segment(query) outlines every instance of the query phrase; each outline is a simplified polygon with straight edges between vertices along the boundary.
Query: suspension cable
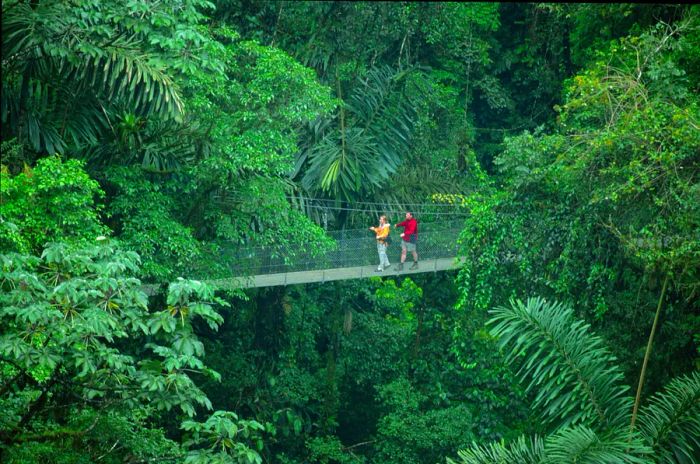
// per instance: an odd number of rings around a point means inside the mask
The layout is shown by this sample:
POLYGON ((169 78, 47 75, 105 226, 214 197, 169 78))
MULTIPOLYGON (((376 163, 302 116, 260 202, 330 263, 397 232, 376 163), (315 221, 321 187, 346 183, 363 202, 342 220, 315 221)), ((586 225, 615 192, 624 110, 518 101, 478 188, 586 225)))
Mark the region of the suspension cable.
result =
MULTIPOLYGON (((453 208, 461 206, 457 204, 443 203, 396 203, 397 205, 402 206, 434 207, 449 207, 453 208)), ((318 202, 331 202, 335 204, 336 200, 323 198, 316 198, 305 196, 300 196, 286 195, 286 198, 291 199, 297 199, 318 202)), ((383 206, 385 207, 394 202, 378 202, 356 201, 352 201, 351 204, 358 205, 370 205, 383 206)))

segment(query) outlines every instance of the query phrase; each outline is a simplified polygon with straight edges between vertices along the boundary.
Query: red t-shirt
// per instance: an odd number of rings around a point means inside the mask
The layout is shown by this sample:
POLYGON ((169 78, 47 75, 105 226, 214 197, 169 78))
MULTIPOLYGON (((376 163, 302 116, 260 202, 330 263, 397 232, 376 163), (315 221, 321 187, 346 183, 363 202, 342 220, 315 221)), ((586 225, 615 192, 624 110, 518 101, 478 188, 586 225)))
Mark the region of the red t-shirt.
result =
POLYGON ((416 235, 417 239, 417 222, 414 217, 401 222, 397 224, 397 227, 404 227, 404 233, 403 240, 407 242, 411 242, 411 235, 416 235))

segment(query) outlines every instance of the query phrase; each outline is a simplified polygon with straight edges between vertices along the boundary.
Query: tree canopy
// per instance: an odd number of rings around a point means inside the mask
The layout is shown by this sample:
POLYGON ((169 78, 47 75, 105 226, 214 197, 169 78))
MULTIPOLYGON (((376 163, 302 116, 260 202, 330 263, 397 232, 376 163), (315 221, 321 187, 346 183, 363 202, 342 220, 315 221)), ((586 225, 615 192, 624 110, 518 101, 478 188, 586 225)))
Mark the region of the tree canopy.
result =
MULTIPOLYGON (((0 109, 0 461, 11 463, 319 463, 700 463, 700 297, 700 9, 694 5, 208 0, 9 0, 2 3, 2 91, 0 109), (384 213, 393 225, 412 210, 422 228, 463 220, 457 247, 464 266, 455 271, 252 289, 215 285, 234 276, 238 258, 262 250, 291 264, 300 259, 291 248, 319 258, 338 245, 327 231, 367 230, 384 213)), ((399 245, 391 245, 388 257, 398 263, 399 245)))

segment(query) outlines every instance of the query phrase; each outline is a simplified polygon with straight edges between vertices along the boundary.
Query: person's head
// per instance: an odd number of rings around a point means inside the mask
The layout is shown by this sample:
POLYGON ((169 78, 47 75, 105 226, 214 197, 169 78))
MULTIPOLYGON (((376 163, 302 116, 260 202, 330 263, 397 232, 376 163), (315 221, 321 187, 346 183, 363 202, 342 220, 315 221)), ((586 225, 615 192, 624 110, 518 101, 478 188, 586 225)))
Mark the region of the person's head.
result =
POLYGON ((379 220, 380 224, 382 224, 386 222, 386 215, 380 215, 379 220))
POLYGON ((405 214, 406 219, 411 219, 413 217, 411 212, 406 212, 406 216, 405 214))

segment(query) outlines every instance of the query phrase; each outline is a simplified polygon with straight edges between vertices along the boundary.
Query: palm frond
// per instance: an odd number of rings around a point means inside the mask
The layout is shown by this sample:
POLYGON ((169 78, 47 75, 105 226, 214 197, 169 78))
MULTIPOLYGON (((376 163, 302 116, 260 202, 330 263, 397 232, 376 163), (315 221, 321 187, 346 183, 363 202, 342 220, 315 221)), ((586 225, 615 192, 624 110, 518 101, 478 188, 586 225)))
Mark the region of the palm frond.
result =
MULTIPOLYGON (((486 445, 473 445, 467 449, 458 451, 458 455, 460 458, 459 464, 508 464, 512 463, 525 464, 540 464, 544 463, 544 443, 542 439, 536 436, 529 438, 521 435, 517 440, 507 446, 502 442, 496 442, 486 445)), ((447 464, 458 464, 448 457, 447 464)))
POLYGON ((345 132, 345 143, 344 148, 341 139, 341 135, 338 131, 334 131, 329 134, 314 147, 308 158, 309 162, 308 169, 302 179, 302 186, 309 190, 320 187, 323 192, 330 192, 339 198, 346 199, 353 198, 355 192, 359 192, 363 186, 379 186, 386 177, 386 169, 377 158, 376 151, 371 138, 362 128, 348 128, 345 132))
POLYGON ((26 138, 32 148, 37 151, 44 150, 50 154, 62 152, 65 147, 65 143, 59 133, 57 127, 53 124, 49 113, 43 112, 39 109, 34 107, 29 107, 25 114, 26 138))
POLYGON ((63 2, 39 2, 34 10, 29 2, 22 2, 4 13, 2 18, 3 34, 2 43, 3 67, 2 119, 10 129, 28 142, 35 150, 51 153, 62 152, 70 140, 75 145, 94 144, 108 125, 107 116, 100 108, 100 102, 125 101, 139 114, 155 114, 162 118, 179 120, 183 110, 179 89, 167 72, 163 56, 143 48, 144 37, 141 32, 124 29, 118 24, 81 16, 81 10, 63 2))
POLYGON ((353 92, 345 104, 357 124, 372 134, 376 149, 388 171, 394 172, 401 161, 401 154, 406 152, 410 147, 410 141, 414 123, 415 113, 414 109, 399 87, 399 82, 407 72, 397 72, 387 65, 369 70, 366 78, 353 92))
POLYGON ((546 464, 576 463, 581 464, 653 464, 651 457, 652 450, 641 442, 638 437, 634 437, 627 433, 621 433, 617 429, 616 433, 600 435, 588 427, 580 426, 576 427, 566 427, 549 436, 545 441, 546 464))
POLYGON ((647 405, 641 407, 638 419, 640 433, 653 448, 658 463, 693 463, 700 455, 700 372, 695 371, 689 375, 675 378, 671 381, 665 389, 652 397, 647 405))
POLYGON ((415 109, 403 95, 403 90, 398 84, 403 73, 399 74, 387 66, 370 70, 365 80, 358 84, 344 104, 346 117, 344 129, 339 128, 338 121, 329 118, 316 120, 307 127, 301 142, 293 176, 300 175, 303 187, 308 190, 316 189, 346 201, 355 198, 358 194, 380 189, 396 171, 410 148, 415 109))
MULTIPOLYGON (((459 464, 565 464, 569 463, 584 464, 652 464, 652 449, 628 433, 617 433, 600 436, 590 428, 580 426, 576 427, 566 427, 543 439, 537 436, 528 439, 521 435, 517 440, 507 445, 502 442, 496 442, 486 445, 473 445, 467 449, 458 451, 459 464)), ((458 463, 448 458, 448 464, 458 463)))
POLYGON ((94 166, 102 166, 110 164, 125 165, 138 165, 146 171, 157 173, 164 173, 173 172, 189 164, 195 159, 197 150, 193 142, 198 136, 198 128, 188 121, 181 124, 170 120, 161 120, 153 118, 146 120, 136 117, 130 113, 124 113, 125 108, 129 106, 121 102, 121 108, 112 107, 105 113, 116 113, 123 112, 121 117, 112 116, 114 133, 110 133, 99 142, 84 147, 82 157, 86 159, 94 166))
MULTIPOLYGON (((170 76, 166 73, 163 65, 159 63, 153 55, 143 51, 139 44, 139 38, 133 33, 131 36, 116 39, 108 45, 91 48, 82 62, 76 65, 66 61, 60 62, 60 67, 65 73, 67 79, 89 84, 91 90, 101 95, 109 101, 116 98, 125 100, 140 113, 147 114, 155 113, 163 117, 176 118, 182 113, 183 107, 178 88, 170 76)), ((70 47, 80 48, 80 43, 69 43, 70 47)))
POLYGON ((493 318, 487 323, 492 326, 491 333, 498 338, 501 348, 507 350, 507 362, 518 366, 517 375, 524 381, 529 380, 526 387, 528 392, 536 391, 533 402, 545 423, 559 427, 570 425, 586 425, 600 431, 613 428, 624 424, 631 410, 631 399, 625 394, 629 387, 622 385, 622 373, 614 363, 615 358, 603 345, 600 338, 590 333, 588 324, 574 318, 572 309, 560 303, 550 303, 540 298, 530 298, 524 304, 521 300, 511 301, 510 307, 500 307, 491 311, 493 318))

